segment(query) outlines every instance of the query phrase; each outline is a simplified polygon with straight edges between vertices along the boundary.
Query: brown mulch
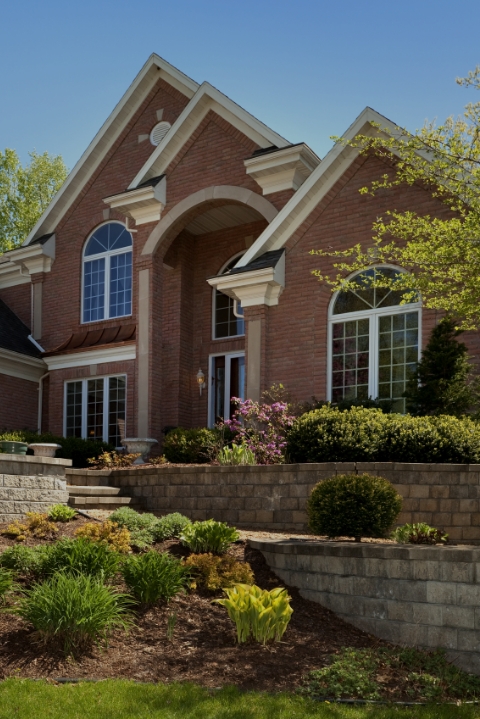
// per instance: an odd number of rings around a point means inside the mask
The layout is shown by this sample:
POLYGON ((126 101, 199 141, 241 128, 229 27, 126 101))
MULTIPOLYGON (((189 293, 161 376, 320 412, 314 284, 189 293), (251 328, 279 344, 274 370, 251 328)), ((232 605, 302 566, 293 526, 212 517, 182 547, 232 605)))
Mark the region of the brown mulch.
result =
MULTIPOLYGON (((223 594, 192 593, 178 596, 167 605, 161 605, 137 614, 134 627, 127 633, 118 630, 112 635, 107 646, 95 646, 74 658, 65 656, 60 646, 41 644, 33 629, 19 618, 5 613, 0 613, 0 678, 15 676, 34 678, 124 678, 151 682, 192 681, 212 688, 232 683, 242 688, 268 691, 293 690, 301 684, 302 676, 327 664, 330 655, 344 646, 363 647, 377 646, 383 643, 346 623, 319 604, 303 599, 295 588, 289 587, 294 613, 282 641, 265 647, 254 643, 236 645, 234 627, 224 608, 211 602, 223 594), (167 639, 167 622, 170 615, 177 615, 172 642, 167 639)), ((285 585, 269 569, 261 553, 251 548, 242 540, 230 549, 236 558, 251 563, 257 585, 266 589, 285 585)), ((70 535, 88 519, 78 518, 71 523, 60 525, 58 537, 70 535)), ((178 557, 187 553, 177 540, 155 547, 160 551, 167 549, 178 557)), ((0 536, 0 548, 15 544, 12 540, 0 536)), ((30 539, 25 543, 32 545, 40 541, 30 539)))

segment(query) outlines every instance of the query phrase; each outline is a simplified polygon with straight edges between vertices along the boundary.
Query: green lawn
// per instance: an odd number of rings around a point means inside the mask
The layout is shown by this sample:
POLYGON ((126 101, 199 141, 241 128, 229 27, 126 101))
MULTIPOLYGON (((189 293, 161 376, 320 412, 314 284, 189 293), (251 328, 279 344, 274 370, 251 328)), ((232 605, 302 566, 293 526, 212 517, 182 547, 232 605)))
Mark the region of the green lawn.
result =
POLYGON ((124 681, 108 681, 97 683, 57 685, 18 679, 10 679, 0 684, 0 719, 239 719, 391 719, 472 719, 480 717, 480 708, 444 706, 402 708, 394 707, 351 707, 315 702, 290 695, 270 696, 258 693, 241 693, 232 688, 210 693, 202 688, 184 684, 168 685, 142 685, 124 681))

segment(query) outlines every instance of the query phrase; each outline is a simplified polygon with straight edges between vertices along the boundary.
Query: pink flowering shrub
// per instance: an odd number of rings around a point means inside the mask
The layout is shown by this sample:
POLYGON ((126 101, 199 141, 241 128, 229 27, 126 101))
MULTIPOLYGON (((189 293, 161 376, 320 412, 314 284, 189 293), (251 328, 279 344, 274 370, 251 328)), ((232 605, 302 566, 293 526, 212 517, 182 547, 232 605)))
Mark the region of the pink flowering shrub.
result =
POLYGON ((254 454, 257 463, 262 465, 282 463, 285 461, 286 435, 288 430, 293 424, 295 417, 289 413, 287 403, 281 402, 275 402, 271 404, 261 404, 248 399, 244 401, 238 398, 231 398, 237 406, 233 419, 225 421, 219 426, 228 428, 235 433, 235 442, 246 445, 254 454))

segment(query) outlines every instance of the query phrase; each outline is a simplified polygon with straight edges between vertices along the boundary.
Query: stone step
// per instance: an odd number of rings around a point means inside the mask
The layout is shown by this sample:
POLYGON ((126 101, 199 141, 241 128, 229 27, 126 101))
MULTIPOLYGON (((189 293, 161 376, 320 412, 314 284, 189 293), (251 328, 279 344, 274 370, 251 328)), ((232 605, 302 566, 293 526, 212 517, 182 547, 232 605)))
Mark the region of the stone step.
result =
POLYGON ((74 508, 81 509, 95 509, 112 510, 127 506, 138 509, 142 507, 143 503, 139 498, 135 498, 123 496, 70 496, 68 504, 74 508))
POLYGON ((67 485, 67 489, 71 497, 74 496, 78 497, 83 496, 100 496, 104 497, 109 496, 115 497, 121 495, 122 489, 118 487, 104 486, 85 486, 67 485))
POLYGON ((66 469, 66 478, 68 485, 77 486, 77 485, 84 486, 109 486, 109 479, 111 472, 110 470, 98 470, 76 469, 66 469))

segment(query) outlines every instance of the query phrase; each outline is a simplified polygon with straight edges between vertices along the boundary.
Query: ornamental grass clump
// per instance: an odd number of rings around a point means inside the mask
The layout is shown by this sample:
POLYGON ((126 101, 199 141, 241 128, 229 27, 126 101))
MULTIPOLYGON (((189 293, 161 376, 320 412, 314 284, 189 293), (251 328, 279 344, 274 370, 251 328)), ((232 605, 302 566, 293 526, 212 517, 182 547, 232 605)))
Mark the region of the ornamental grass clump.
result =
POLYGON ((182 544, 188 547, 190 551, 197 554, 210 552, 219 555, 226 553, 231 544, 240 538, 237 531, 234 527, 230 527, 226 524, 211 519, 202 522, 198 521, 186 526, 180 537, 182 544))
POLYGON ((31 624, 45 641, 56 639, 61 643, 66 652, 85 647, 101 639, 106 639, 109 633, 117 628, 128 629, 132 623, 129 612, 133 600, 128 595, 119 593, 112 588, 104 585, 101 579, 86 575, 58 572, 48 580, 25 591, 17 607, 12 611, 31 624))
POLYGON ((13 573, 4 567, 0 567, 0 604, 5 603, 8 593, 12 590, 14 586, 14 582, 13 573))
POLYGON ((448 535, 441 530, 430 526, 425 523, 415 523, 411 524, 408 523, 396 528, 392 534, 392 539, 400 543, 425 544, 445 544, 448 540, 448 535))
POLYGON ((270 591, 262 589, 255 585, 237 584, 225 591, 227 598, 213 601, 225 607, 230 618, 236 626, 238 643, 245 643, 251 635, 255 641, 265 644, 269 641, 279 641, 285 632, 293 612, 290 603, 291 599, 285 588, 275 588, 270 591))
POLYGON ((191 588, 199 587, 208 591, 216 591, 222 588, 229 588, 238 583, 244 584, 253 585, 254 581, 254 575, 250 565, 245 562, 240 562, 230 555, 216 556, 210 553, 205 554, 192 554, 184 561, 184 565, 192 572, 193 580, 191 584, 191 588))
POLYGON ((358 541, 363 537, 385 537, 401 510, 402 500, 393 487, 386 479, 366 474, 346 474, 327 479, 317 484, 312 490, 307 506, 309 527, 313 534, 334 537, 344 536, 353 537, 358 541))
POLYGON ((107 544, 90 541, 84 538, 78 539, 63 539, 45 548, 45 552, 41 562, 40 573, 45 576, 49 576, 59 572, 97 577, 106 580, 114 576, 120 567, 121 556, 110 548, 107 544))
POLYGON ((130 556, 124 563, 122 569, 122 574, 126 584, 137 601, 143 604, 153 604, 160 600, 167 602, 188 586, 189 574, 189 569, 178 560, 168 553, 158 553, 153 550, 143 554, 130 556))

